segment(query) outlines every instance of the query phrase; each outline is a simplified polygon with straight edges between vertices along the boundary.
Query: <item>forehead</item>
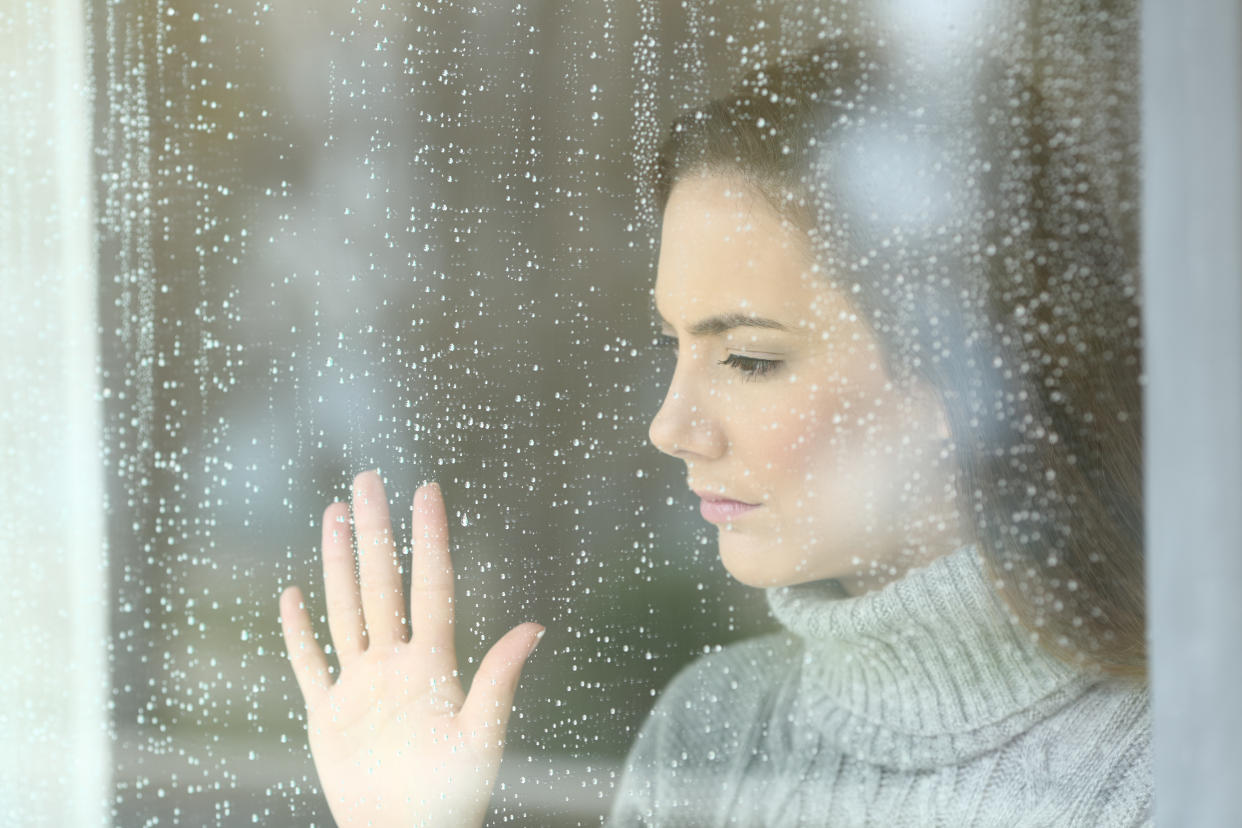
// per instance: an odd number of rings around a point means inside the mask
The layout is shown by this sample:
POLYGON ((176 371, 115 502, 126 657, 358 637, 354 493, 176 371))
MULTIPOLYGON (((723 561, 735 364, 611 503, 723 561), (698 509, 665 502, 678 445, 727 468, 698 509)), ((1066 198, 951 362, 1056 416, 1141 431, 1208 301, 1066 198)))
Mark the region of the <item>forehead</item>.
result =
POLYGON ((656 308, 667 321, 675 324, 690 323, 705 315, 738 311, 778 319, 792 328, 806 327, 838 314, 844 306, 843 299, 814 264, 813 252, 806 233, 776 211, 765 198, 739 179, 719 176, 701 176, 681 181, 674 187, 664 213, 655 291, 656 308))

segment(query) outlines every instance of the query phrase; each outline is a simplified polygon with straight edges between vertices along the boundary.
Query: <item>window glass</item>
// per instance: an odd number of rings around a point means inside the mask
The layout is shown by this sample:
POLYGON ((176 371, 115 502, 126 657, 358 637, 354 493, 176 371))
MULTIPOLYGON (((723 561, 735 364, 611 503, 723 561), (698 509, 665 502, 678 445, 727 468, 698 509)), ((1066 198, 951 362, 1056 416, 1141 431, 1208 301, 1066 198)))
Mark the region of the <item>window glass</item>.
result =
POLYGON ((1136 496, 1138 401, 1136 16, 1130 4, 1065 2, 615 2, 150 2, 89 6, 99 273, 99 389, 102 417, 115 824, 333 824, 280 622, 279 595, 296 585, 335 672, 320 555, 325 508, 354 497, 355 474, 379 470, 409 591, 415 489, 434 479, 443 493, 455 572, 456 654, 467 681, 502 634, 531 620, 547 631, 523 670, 488 818, 496 824, 597 825, 614 805, 636 736, 675 675, 738 642, 784 632, 767 590, 826 580, 863 596, 965 541, 968 532, 1005 549, 992 559, 1018 614, 1064 653, 1088 652, 1122 675, 1143 660, 1123 642, 1142 639, 1141 528, 1136 496), (835 64, 799 140, 818 136, 823 153, 785 171, 685 166, 662 197, 660 154, 678 117, 689 131, 714 99, 787 90, 760 71, 819 51, 835 64), (760 531, 698 497, 688 485, 781 513, 760 531), (777 318, 793 331, 747 325, 698 336, 690 324, 722 311, 777 318), (974 459, 963 467, 933 446, 950 446, 974 459), (911 529, 913 503, 930 523, 911 529))

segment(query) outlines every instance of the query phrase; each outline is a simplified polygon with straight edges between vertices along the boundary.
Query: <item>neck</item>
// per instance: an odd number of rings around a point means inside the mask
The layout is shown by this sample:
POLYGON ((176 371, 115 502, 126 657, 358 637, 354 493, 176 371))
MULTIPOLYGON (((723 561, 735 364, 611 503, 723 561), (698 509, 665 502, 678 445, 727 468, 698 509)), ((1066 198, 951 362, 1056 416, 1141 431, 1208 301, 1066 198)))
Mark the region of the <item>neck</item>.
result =
POLYGON ((846 596, 853 597, 868 594, 904 577, 911 569, 924 567, 941 557, 976 542, 972 533, 966 531, 955 504, 951 503, 939 510, 927 513, 924 517, 908 526, 901 542, 891 544, 889 551, 870 555, 870 560, 835 578, 846 596))

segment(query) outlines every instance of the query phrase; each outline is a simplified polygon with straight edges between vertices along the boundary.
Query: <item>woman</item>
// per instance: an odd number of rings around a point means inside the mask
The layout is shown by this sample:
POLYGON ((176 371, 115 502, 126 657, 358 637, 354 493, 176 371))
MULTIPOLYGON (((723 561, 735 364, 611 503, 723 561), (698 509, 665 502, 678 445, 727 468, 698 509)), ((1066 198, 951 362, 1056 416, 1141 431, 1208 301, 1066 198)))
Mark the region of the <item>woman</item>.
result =
MULTIPOLYGON (((684 461, 704 518, 718 525, 721 561, 737 580, 763 589, 784 631, 732 645, 691 663, 667 687, 632 747, 609 825, 1134 825, 1151 819, 1148 702, 1144 673, 1138 345, 1132 279, 1105 210, 1095 202, 1071 140, 1041 132, 1037 101, 1021 86, 1001 91, 1002 120, 928 113, 926 100, 884 74, 882 57, 842 44, 752 72, 726 97, 678 120, 661 150, 654 193, 663 224, 654 299, 666 342, 677 347, 678 364, 649 436, 657 448, 684 461)), ((358 590, 344 504, 330 505, 324 519, 324 563, 329 622, 343 668, 334 685, 294 587, 280 599, 286 641, 307 705, 311 747, 332 812, 341 825, 481 825, 486 812, 519 671, 543 631, 536 623, 518 625, 488 651, 467 698, 455 676, 451 569, 443 504, 436 486, 420 487, 414 502, 415 550, 409 638, 383 488, 374 473, 357 478, 353 504, 361 564, 358 590)))

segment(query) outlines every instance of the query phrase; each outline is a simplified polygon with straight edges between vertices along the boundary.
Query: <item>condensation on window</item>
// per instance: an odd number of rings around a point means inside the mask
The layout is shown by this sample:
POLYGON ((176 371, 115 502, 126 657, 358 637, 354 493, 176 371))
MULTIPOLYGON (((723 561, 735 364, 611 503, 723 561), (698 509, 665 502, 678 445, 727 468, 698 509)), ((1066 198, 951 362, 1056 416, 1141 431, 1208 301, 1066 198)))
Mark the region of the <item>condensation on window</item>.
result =
MULTIPOLYGON (((874 62, 881 87, 838 90, 844 142, 830 184, 805 182, 842 296, 874 267, 901 281, 1011 259, 1012 292, 956 294, 964 325, 997 334, 997 362, 981 374, 1002 384, 1029 372, 1137 353, 1137 321, 1115 354, 1101 355, 1089 336, 1043 348, 1040 325, 1092 328, 1095 305, 1021 279, 1023 258, 1104 226, 1111 245, 1065 267, 1089 268, 1120 255, 1131 302, 1137 270, 1136 14, 1109 3, 895 0, 891 2, 495 2, 491 0, 325 3, 143 1, 89 4, 99 323, 98 401, 103 410, 112 822, 118 825, 333 825, 308 741, 306 710, 282 640, 278 596, 296 585, 335 672, 321 564, 323 511, 332 501, 350 502, 356 474, 378 469, 390 507, 404 590, 411 589, 412 502, 420 483, 437 480, 444 496, 455 576, 456 656, 467 680, 495 641, 520 622, 538 621, 547 631, 522 671, 488 824, 598 825, 613 805, 629 748, 664 687, 687 665, 734 642, 780 631, 762 587, 847 572, 875 585, 900 572, 864 553, 843 561, 840 572, 722 556, 721 535, 745 529, 707 519, 688 483, 763 496, 784 491, 788 538, 814 546, 824 525, 797 516, 835 507, 862 538, 889 530, 891 501, 868 500, 868 469, 884 467, 885 443, 875 442, 840 492, 822 473, 791 481, 776 452, 801 414, 788 391, 800 373, 839 382, 842 370, 815 363, 753 382, 721 359, 700 360, 683 326, 718 294, 701 272, 656 294, 664 207, 655 188, 659 152, 673 121, 728 93, 748 72, 828 46, 874 62), (985 325, 991 300, 1011 303, 1010 330, 985 325), (688 397, 652 428, 675 378, 688 397), (1059 176, 1025 175, 1051 157, 1066 162, 1059 176), (1051 212, 1082 227, 1027 220, 1051 212), (850 506, 822 504, 844 490, 850 506), (656 300, 674 324, 662 331, 656 300)), ((1069 433, 1111 399, 1124 418, 1127 396, 1066 404, 1040 421, 1015 390, 974 423, 1018 435, 1005 444, 1016 454, 1058 429, 1069 433)), ((1053 467, 1035 482, 988 471, 978 486, 1013 486, 1009 522, 1017 545, 1060 549, 1038 513, 1062 508, 1053 467)), ((1027 592, 1036 616, 1081 612, 1075 585, 1044 560, 1044 593, 1027 592)), ((888 307, 891 341, 918 352, 927 315, 911 291, 888 307)), ((871 433, 847 411, 821 426, 843 437, 871 433)), ((1078 462, 1094 474, 1107 447, 1080 436, 1078 462)), ((759 261, 751 301, 773 306, 759 261)), ((1126 504, 1104 496, 1099 508, 1120 515, 1126 504)), ((752 340, 751 361, 779 348, 752 340)), ((907 367, 936 353, 899 354, 907 367)))

